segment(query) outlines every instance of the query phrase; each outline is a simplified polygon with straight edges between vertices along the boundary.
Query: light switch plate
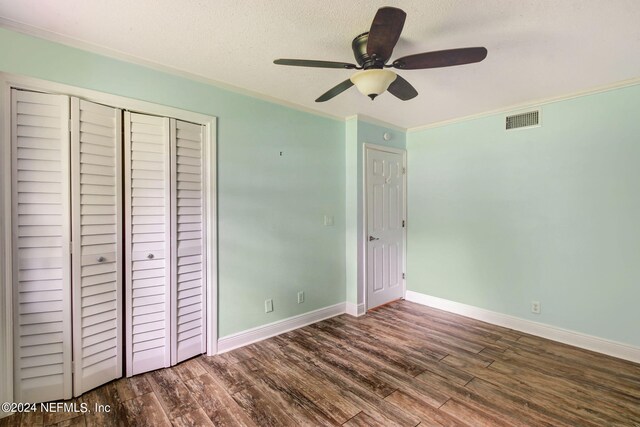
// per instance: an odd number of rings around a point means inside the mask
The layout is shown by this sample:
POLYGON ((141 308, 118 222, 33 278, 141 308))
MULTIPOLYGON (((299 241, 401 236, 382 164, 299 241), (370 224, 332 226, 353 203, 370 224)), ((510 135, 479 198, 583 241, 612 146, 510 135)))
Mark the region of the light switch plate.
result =
POLYGON ((327 226, 334 226, 334 216, 330 215, 324 215, 324 225, 327 226))

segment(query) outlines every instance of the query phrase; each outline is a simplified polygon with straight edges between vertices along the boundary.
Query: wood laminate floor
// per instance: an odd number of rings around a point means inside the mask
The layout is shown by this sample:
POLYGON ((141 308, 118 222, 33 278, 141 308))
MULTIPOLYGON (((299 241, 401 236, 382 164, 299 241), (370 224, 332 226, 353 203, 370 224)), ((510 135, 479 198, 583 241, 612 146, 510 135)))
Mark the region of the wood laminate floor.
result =
POLYGON ((198 357, 174 367, 111 382, 70 402, 111 405, 110 413, 40 413, 16 415, 0 420, 0 426, 27 425, 92 426, 97 425, 176 426, 297 426, 301 425, 400 426, 640 426, 640 365, 598 354, 404 301, 399 301, 377 309, 360 318, 343 315, 215 357, 198 357))

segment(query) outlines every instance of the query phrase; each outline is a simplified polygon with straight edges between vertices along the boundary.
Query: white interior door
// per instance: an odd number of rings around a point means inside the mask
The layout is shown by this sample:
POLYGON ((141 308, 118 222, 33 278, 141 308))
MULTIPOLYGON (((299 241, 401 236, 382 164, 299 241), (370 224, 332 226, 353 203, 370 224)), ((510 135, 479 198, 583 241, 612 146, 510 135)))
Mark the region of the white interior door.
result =
POLYGON ((11 90, 12 189, 14 331, 14 401, 19 402, 38 402, 72 398, 71 284, 69 164, 69 97, 63 96, 11 90))
POLYGON ((171 118, 172 188, 172 266, 172 365, 205 352, 205 316, 205 259, 204 199, 203 188, 204 179, 203 166, 203 126, 177 120, 171 118))
POLYGON ((127 376, 170 366, 171 362, 171 320, 170 301, 171 255, 170 130, 170 120, 166 118, 125 112, 125 209, 127 245, 125 265, 126 277, 126 362, 127 376))
POLYGON ((372 308, 403 297, 404 289, 403 269, 404 265, 404 222, 405 202, 404 153, 387 151, 366 146, 366 205, 367 233, 365 237, 367 246, 366 270, 367 294, 367 308, 372 308))
POLYGON ((71 98, 71 148, 73 264, 73 311, 74 395, 78 396, 84 392, 122 376, 122 366, 122 223, 121 110, 78 99, 71 98))

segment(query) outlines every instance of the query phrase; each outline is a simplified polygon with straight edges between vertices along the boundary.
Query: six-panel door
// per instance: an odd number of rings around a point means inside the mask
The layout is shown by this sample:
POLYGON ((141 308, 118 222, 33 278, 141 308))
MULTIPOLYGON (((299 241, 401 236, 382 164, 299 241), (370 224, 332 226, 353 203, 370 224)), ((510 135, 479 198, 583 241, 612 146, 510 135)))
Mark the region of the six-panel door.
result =
POLYGON ((367 246, 367 308, 369 309, 403 297, 404 235, 403 223, 404 217, 404 192, 403 155, 398 153, 368 148, 366 152, 367 230, 366 242, 367 246))

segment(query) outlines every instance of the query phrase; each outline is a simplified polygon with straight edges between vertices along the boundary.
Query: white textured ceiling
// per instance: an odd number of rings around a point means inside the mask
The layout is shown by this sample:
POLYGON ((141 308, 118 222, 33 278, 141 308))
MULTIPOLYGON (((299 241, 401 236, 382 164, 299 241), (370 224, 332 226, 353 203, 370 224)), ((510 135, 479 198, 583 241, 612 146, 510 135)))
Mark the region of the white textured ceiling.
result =
POLYGON ((384 1, 352 0, 0 0, 0 16, 6 24, 10 21, 86 43, 333 115, 343 117, 362 114, 408 128, 586 90, 640 76, 640 0, 431 0, 384 1), (377 8, 387 5, 399 7, 407 12, 405 28, 391 59, 418 52, 473 46, 486 46, 489 56, 481 63, 447 68, 398 72, 420 92, 418 98, 403 102, 386 93, 371 102, 354 88, 323 104, 313 102, 319 95, 350 76, 353 71, 277 66, 271 62, 277 58, 300 58, 354 62, 350 40, 368 29, 377 8))

